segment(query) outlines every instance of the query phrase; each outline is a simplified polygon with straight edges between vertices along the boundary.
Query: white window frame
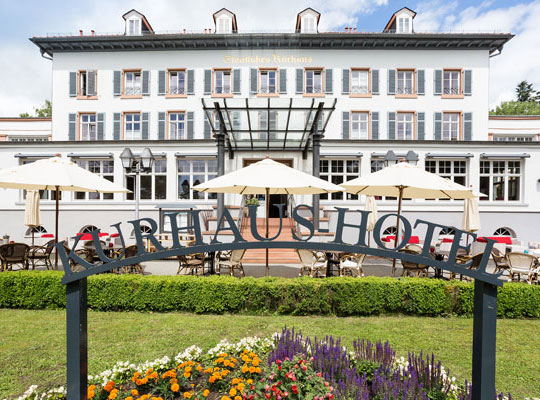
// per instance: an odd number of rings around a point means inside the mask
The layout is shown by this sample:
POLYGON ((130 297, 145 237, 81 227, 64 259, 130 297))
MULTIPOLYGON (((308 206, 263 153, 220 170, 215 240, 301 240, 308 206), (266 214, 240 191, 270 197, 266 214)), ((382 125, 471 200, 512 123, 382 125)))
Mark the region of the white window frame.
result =
POLYGON ((137 96, 142 94, 142 75, 141 71, 124 71, 124 95, 129 96, 137 96))
POLYGON ((81 96, 88 96, 88 90, 87 83, 88 75, 88 71, 84 70, 80 70, 78 74, 79 79, 78 88, 78 95, 81 96))
POLYGON ((462 95, 461 88, 461 75, 462 75, 460 70, 443 70, 443 95, 452 96, 462 95))
POLYGON ((396 75, 396 95, 415 95, 415 70, 409 70, 403 69, 405 70, 397 70, 396 75))
POLYGON ((278 75, 277 70, 273 69, 259 69, 259 94, 267 95, 270 94, 277 94, 278 82, 278 75))
POLYGON ((509 202, 516 203, 523 202, 524 160, 511 160, 505 159, 493 160, 480 160, 480 181, 484 178, 488 178, 489 193, 484 193, 487 191, 479 184, 480 191, 489 196, 487 197, 480 197, 480 201, 501 202, 509 202), (509 200, 509 182, 514 178, 518 178, 519 180, 518 191, 517 189, 518 198, 514 200, 509 200), (504 186, 502 198, 495 198, 495 193, 494 186, 497 181, 502 183, 504 186), (510 172, 511 167, 514 168, 515 166, 519 166, 519 173, 510 172), (502 173, 500 168, 502 165, 502 173))
POLYGON ((198 192, 192 189, 195 184, 202 183, 214 178, 217 177, 217 159, 213 158, 205 158, 199 159, 193 158, 177 158, 176 162, 177 188, 177 199, 189 201, 211 201, 217 199, 217 195, 214 193, 198 192), (184 197, 180 195, 184 193, 181 189, 182 184, 180 181, 181 176, 188 179, 189 191, 189 197, 184 197), (195 177, 199 176, 203 177, 204 181, 196 182, 195 177), (187 168, 187 170, 180 172, 180 165, 187 168), (200 171, 203 166, 204 171, 200 171))
POLYGON ((142 22, 140 18, 135 17, 133 18, 129 18, 127 21, 127 35, 141 35, 142 29, 142 22))
POLYGON ((304 93, 312 95, 324 94, 324 85, 323 81, 324 69, 305 69, 305 82, 304 93))
POLYGON ((397 28, 397 32, 400 33, 410 33, 411 31, 411 18, 408 16, 401 16, 397 18, 397 24, 396 22, 397 28))
POLYGON ((530 142, 537 141, 538 136, 536 135, 525 136, 517 135, 493 135, 493 141, 517 142, 530 142))
MULTIPOLYGON (((469 174, 469 162, 465 159, 442 159, 430 158, 425 160, 425 165, 424 167, 426 171, 436 174, 444 178, 446 178, 461 185, 468 187, 469 183, 468 172, 469 174)), ((438 199, 441 200, 449 200, 447 199, 438 199)))
POLYGON ((370 71, 367 69, 352 69, 351 74, 350 91, 351 95, 365 95, 370 93, 370 87, 369 83, 370 77, 370 71))
POLYGON ((369 112, 353 111, 351 114, 351 139, 369 139, 369 112))
POLYGON ((313 15, 306 15, 302 17, 301 29, 301 33, 315 33, 317 32, 317 28, 316 17, 313 15))
POLYGON ((444 112, 442 118, 441 140, 448 141, 457 141, 461 140, 461 113, 457 112, 444 112))
POLYGON ((127 112, 129 113, 124 113, 124 140, 142 140, 142 118, 141 113, 137 112, 135 113, 131 113, 127 112), (136 127, 138 123, 139 128, 137 131, 136 127))
POLYGON ((262 131, 258 135, 260 140, 267 141, 267 136, 268 130, 270 133, 270 140, 275 140, 276 133, 278 121, 278 111, 258 111, 258 129, 262 131), (268 121, 271 124, 268 128, 268 121), (268 115, 270 112, 270 116, 268 115))
POLYGON ((396 120, 396 140, 415 140, 415 117, 414 113, 410 112, 398 112, 396 120), (410 138, 408 136, 410 126, 410 138))
POLYGON ((228 95, 232 94, 233 74, 232 70, 228 69, 224 70, 214 70, 214 94, 221 95, 228 95), (219 87, 218 85, 219 82, 219 87))
POLYGON ((79 116, 79 141, 93 141, 97 140, 97 113, 80 113, 79 116))
POLYGON ((168 139, 175 140, 182 140, 187 139, 186 120, 186 113, 179 111, 168 112, 167 122, 168 124, 168 139))
MULTIPOLYGON (((145 173, 141 173, 140 178, 139 197, 140 201, 161 201, 167 199, 167 162, 166 158, 160 157, 154 161, 151 172, 145 173), (156 180, 157 176, 161 178, 165 184, 163 196, 156 198, 156 180), (151 190, 150 198, 146 197, 143 197, 143 193, 142 189, 144 185, 144 181, 150 178, 150 192, 151 190)), ((132 193, 126 194, 126 200, 130 201, 134 200, 134 193, 133 193, 136 183, 136 174, 125 174, 125 181, 126 187, 131 187, 132 193), (131 179, 131 183, 127 182, 131 179)))
MULTIPOLYGON (((339 185, 340 184, 359 177, 361 172, 361 160, 358 158, 322 158, 319 163, 320 169, 320 178, 339 185)), ((320 200, 337 201, 358 201, 358 195, 340 192, 328 194, 320 194, 320 200)))
MULTIPOLYGON (((78 166, 114 183, 114 165, 115 167, 114 159, 110 158, 104 159, 93 159, 82 158, 73 160, 78 166)), ((114 194, 110 193, 82 192, 73 192, 73 201, 91 201, 110 200, 114 200, 114 194)))
POLYGON ((232 33, 232 20, 230 16, 226 15, 222 15, 217 18, 216 23, 216 33, 221 34, 228 34, 232 33))
POLYGON ((168 74, 168 95, 186 95, 186 79, 187 75, 185 70, 170 70, 168 74))

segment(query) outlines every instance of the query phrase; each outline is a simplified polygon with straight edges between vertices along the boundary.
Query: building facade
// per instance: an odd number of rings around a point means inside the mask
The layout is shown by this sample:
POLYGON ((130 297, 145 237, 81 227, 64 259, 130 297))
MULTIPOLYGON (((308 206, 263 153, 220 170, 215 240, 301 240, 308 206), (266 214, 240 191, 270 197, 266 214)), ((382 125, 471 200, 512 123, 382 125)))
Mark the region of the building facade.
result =
MULTIPOLYGON (((191 191, 192 186, 217 176, 219 168, 216 134, 225 133, 224 172, 229 172, 268 155, 338 184, 385 167, 388 151, 461 184, 470 185, 485 195, 481 198, 482 234, 513 234, 526 241, 536 240, 532 218, 537 218, 540 207, 537 172, 540 160, 536 119, 527 119, 522 131, 514 131, 511 124, 523 126, 523 121, 488 116, 489 57, 500 53, 511 34, 430 34, 414 32, 414 11, 404 8, 393 14, 382 33, 363 33, 349 27, 343 32, 318 32, 319 13, 309 8, 298 13, 292 33, 260 34, 241 33, 235 14, 225 8, 213 14, 215 29, 202 32, 156 33, 145 16, 134 10, 124 14, 125 33, 116 35, 84 35, 32 38, 44 57, 52 58, 52 141, 40 143, 0 143, 0 168, 58 154, 133 190, 135 177, 125 173, 118 155, 128 146, 137 154, 148 146, 157 158, 151 173, 141 176, 141 216, 157 217, 159 208, 214 207, 218 196, 191 191), (314 151, 317 134, 322 136, 320 150, 314 151)), ((100 195, 63 192, 61 237, 72 236, 88 225, 107 230, 112 223, 133 219, 133 194, 100 195)), ((408 217, 425 217, 450 225, 461 226, 462 201, 406 200, 403 208, 408 217)), ((24 194, 5 190, 1 212, 14 237, 23 236, 24 194)), ((333 206, 362 209, 364 199, 341 193, 319 197, 332 222, 333 206)), ((53 230, 50 195, 43 193, 44 229, 53 230)), ((396 199, 379 199, 380 213, 396 211, 396 199)), ((227 195, 223 201, 228 205, 241 205, 241 196, 227 195)), ((296 203, 312 203, 311 196, 297 196, 296 203)))

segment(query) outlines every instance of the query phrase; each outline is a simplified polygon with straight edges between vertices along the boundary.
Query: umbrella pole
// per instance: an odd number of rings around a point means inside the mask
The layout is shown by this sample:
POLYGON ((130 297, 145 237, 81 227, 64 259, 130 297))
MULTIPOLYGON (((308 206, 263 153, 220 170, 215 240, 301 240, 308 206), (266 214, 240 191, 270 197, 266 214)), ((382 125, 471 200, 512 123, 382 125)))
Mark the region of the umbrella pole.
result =
MULTIPOLYGON (((55 210, 55 244, 59 243, 58 242, 58 235, 59 215, 59 186, 56 186, 55 193, 55 201, 56 205, 55 210)), ((58 269, 58 252, 56 248, 55 253, 55 269, 58 269)))
MULTIPOLYGON (((266 237, 268 240, 269 234, 269 188, 266 188, 265 198, 266 216, 266 224, 265 222, 266 228, 266 237)), ((265 252, 266 266, 266 270, 265 272, 266 276, 269 276, 269 251, 268 247, 266 247, 265 252)))
MULTIPOLYGON (((397 246, 399 233, 399 227, 401 211, 402 206, 403 188, 401 185, 399 188, 398 208, 397 215, 396 228, 395 239, 394 248, 398 247, 397 246)), ((392 276, 395 277, 396 267, 396 260, 394 257, 392 265, 392 276)))

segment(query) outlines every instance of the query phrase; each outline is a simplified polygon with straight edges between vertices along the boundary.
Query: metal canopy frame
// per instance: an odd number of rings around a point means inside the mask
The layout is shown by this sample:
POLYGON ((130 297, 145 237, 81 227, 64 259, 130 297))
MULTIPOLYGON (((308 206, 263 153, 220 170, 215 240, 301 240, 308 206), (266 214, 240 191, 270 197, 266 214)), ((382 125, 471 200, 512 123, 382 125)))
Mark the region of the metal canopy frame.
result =
MULTIPOLYGON (((301 151, 306 159, 314 134, 323 137, 328 123, 335 109, 337 99, 332 99, 330 107, 323 101, 316 103, 314 97, 308 106, 295 104, 295 98, 290 98, 288 104, 276 104, 276 100, 283 102, 284 99, 276 99, 268 98, 264 104, 254 105, 249 98, 245 98, 245 105, 232 105, 224 98, 209 104, 202 98, 201 102, 213 135, 223 134, 230 158, 234 158, 234 151, 241 150, 291 150, 301 151), (267 111, 268 120, 265 129, 254 129, 250 112, 267 111), (270 112, 281 112, 287 112, 284 128, 270 128, 270 112), (306 118, 301 129, 291 127, 291 115, 295 112, 306 112, 306 118), (245 128, 238 129, 234 125, 231 113, 239 111, 247 115, 245 128), (237 137, 237 134, 249 134, 249 145, 244 147, 237 137), (265 145, 261 146, 260 142, 255 144, 254 136, 265 132, 266 136, 265 145), (295 133, 301 136, 299 144, 291 144, 290 133, 295 133), (278 134, 283 134, 283 139, 275 140, 271 139, 271 133, 278 134), (326 116, 321 127, 317 126, 325 112, 326 116), (214 123, 214 112, 220 124, 214 123)), ((304 101, 306 99, 298 99, 304 101)))

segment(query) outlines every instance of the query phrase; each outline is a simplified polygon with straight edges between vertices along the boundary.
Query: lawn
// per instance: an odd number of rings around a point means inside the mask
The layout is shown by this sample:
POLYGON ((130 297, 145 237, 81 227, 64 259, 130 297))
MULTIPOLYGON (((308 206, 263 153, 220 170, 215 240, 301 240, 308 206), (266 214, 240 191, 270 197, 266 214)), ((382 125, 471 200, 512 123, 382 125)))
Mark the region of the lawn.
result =
MULTIPOLYGON (((395 316, 342 318, 334 317, 251 316, 241 315, 200 315, 175 313, 89 312, 89 373, 94 374, 109 368, 116 360, 139 362, 173 354, 194 343, 208 349, 225 337, 232 340, 252 335, 265 336, 279 330, 285 325, 300 329, 307 335, 324 336, 328 334, 342 337, 349 346, 355 338, 388 340, 400 356, 410 351, 434 353, 459 380, 471 377, 472 318, 438 318, 395 316)), ((20 394, 33 383, 44 389, 65 383, 65 311, 33 311, 0 309, 0 364, 2 368, 0 375, 0 399, 20 394)), ((540 396, 540 348, 537 338, 540 331, 540 320, 506 320, 498 320, 497 371, 497 388, 511 393, 519 398, 540 396)))

